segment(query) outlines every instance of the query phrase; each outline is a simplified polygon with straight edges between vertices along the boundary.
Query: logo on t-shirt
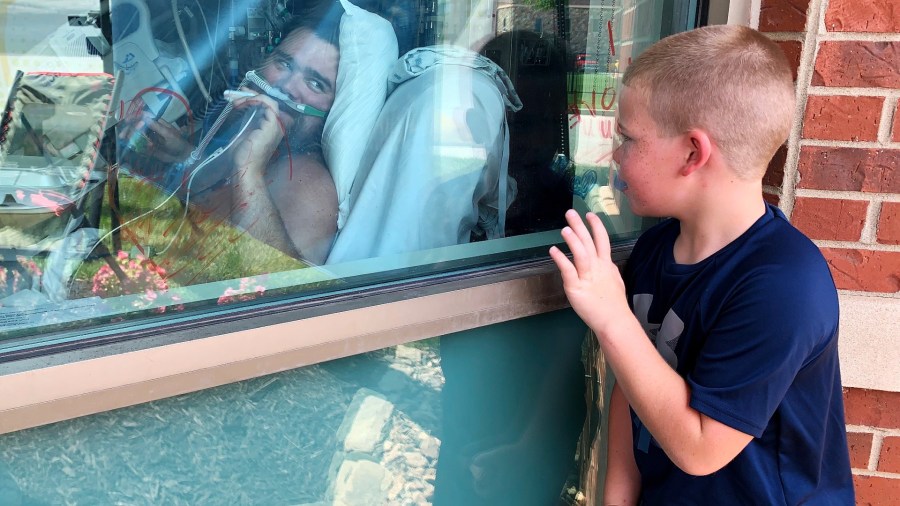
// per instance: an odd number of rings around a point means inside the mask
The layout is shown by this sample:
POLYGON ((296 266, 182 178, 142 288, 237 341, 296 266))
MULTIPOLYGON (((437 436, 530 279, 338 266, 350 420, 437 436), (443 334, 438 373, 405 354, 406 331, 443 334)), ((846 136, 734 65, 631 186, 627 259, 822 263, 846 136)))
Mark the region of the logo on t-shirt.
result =
POLYGON ((684 329, 684 322, 670 307, 661 324, 649 323, 648 316, 653 299, 653 294, 635 294, 633 300, 634 312, 645 332, 654 344, 661 355, 673 369, 677 369, 678 362, 675 349, 684 329))
MULTIPOLYGON (((678 362, 675 349, 684 329, 684 321, 670 308, 663 319, 662 323, 650 323, 648 315, 653 299, 653 294, 636 294, 633 298, 634 313, 653 344, 664 359, 673 369, 677 369, 678 362)), ((642 422, 634 415, 634 423, 639 429, 637 448, 642 451, 647 452, 652 441, 654 445, 659 446, 642 422)))

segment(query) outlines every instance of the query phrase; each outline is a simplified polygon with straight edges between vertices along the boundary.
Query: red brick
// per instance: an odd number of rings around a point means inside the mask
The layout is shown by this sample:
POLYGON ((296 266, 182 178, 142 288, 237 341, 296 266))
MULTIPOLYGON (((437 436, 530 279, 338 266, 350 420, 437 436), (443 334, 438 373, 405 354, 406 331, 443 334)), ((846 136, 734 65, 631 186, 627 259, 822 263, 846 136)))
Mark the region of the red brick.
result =
MULTIPOLYGON (((837 288, 841 289, 883 293, 897 293, 900 289, 900 252, 824 248, 822 252, 830 266, 837 288)), ((898 416, 900 416, 900 409, 898 409, 898 416)))
POLYGON ((765 201, 777 207, 780 202, 780 195, 770 193, 763 191, 763 197, 765 201))
POLYGON ((804 119, 803 138, 811 139, 857 141, 876 141, 884 97, 827 96, 817 95, 809 95, 804 119))
POLYGON ((900 473, 900 436, 885 436, 879 456, 877 471, 895 473, 900 473))
POLYGON ((825 26, 828 31, 859 32, 875 32, 879 33, 900 32, 900 5, 894 0, 830 0, 825 17, 825 26))
POLYGON ((800 32, 805 31, 805 28, 810 0, 762 0, 761 4, 760 13, 759 30, 765 32, 800 32))
POLYGON ((877 241, 882 244, 900 244, 900 203, 896 202, 886 202, 882 204, 879 222, 877 228, 877 241))
POLYGON ((784 173, 787 157, 787 145, 782 145, 776 152, 770 162, 769 162, 767 170, 762 181, 764 185, 779 187, 781 187, 783 182, 784 173))
POLYGON ((859 241, 865 222, 869 203, 865 201, 853 200, 797 197, 790 221, 799 229, 812 239, 845 241, 859 241))
POLYGON ((873 442, 873 434, 860 432, 848 432, 847 435, 850 457, 851 467, 858 469, 867 469, 873 442))
POLYGON ((882 477, 854 475, 853 479, 856 496, 856 506, 895 506, 898 504, 896 498, 900 496, 900 479, 882 477))
POLYGON ((892 392, 854 388, 844 388, 843 392, 847 424, 877 427, 885 429, 895 429, 900 428, 900 392, 892 392))
POLYGON ((802 43, 798 41, 776 41, 776 43, 783 51, 791 68, 794 81, 796 81, 801 58, 802 47, 802 43))
POLYGON ((802 147, 798 167, 800 175, 799 188, 844 191, 856 191, 878 193, 900 193, 900 175, 896 169, 900 164, 900 150, 882 149, 868 149, 825 147, 802 147))
POLYGON ((820 44, 811 85, 821 86, 900 88, 900 42, 830 41, 825 41, 820 44))

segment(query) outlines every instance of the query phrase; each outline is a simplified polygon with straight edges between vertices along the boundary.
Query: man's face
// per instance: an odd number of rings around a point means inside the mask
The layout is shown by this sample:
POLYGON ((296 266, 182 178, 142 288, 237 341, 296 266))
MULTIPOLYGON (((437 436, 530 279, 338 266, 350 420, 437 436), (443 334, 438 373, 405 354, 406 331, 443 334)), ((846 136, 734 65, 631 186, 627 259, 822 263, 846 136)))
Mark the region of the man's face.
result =
POLYGON ((635 214, 643 216, 674 216, 674 211, 670 205, 678 189, 678 172, 684 161, 683 136, 666 137, 661 135, 656 123, 650 115, 646 95, 631 87, 624 86, 619 96, 617 131, 620 141, 613 154, 613 159, 618 166, 619 178, 628 185, 624 192, 629 197, 629 205, 635 214))
MULTIPOLYGON (((334 101, 339 55, 337 48, 306 30, 295 30, 287 35, 263 65, 260 74, 273 86, 279 88, 298 103, 311 106, 322 111, 329 111, 334 101)), ((298 147, 318 138, 321 134, 324 123, 323 118, 287 112, 283 107, 278 114, 287 129, 291 145, 298 147)))

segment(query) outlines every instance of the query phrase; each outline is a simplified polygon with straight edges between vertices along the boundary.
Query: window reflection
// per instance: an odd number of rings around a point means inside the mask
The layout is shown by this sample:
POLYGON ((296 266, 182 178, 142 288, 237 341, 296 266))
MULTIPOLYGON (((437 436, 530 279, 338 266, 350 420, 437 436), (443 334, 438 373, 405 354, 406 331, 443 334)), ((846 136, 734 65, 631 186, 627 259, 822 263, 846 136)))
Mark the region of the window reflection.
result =
MULTIPOLYGON (((59 324, 64 331, 89 315, 93 324, 158 313, 232 305, 274 295, 301 295, 366 285, 368 279, 400 280, 413 268, 422 273, 544 255, 569 206, 602 213, 615 239, 632 238, 644 225, 615 189, 611 158, 618 77, 632 56, 660 34, 662 6, 660 1, 574 0, 562 6, 554 1, 308 0, 304 1, 112 0, 108 17, 91 2, 49 2, 37 43, 19 43, 22 58, 9 48, 4 61, 26 71, 19 80, 3 75, 9 98, 0 149, 4 198, 0 210, 5 331, 25 333, 36 324, 59 324), (72 21, 52 29, 72 9, 72 21)), ((12 1, 8 18, 34 16, 31 0, 12 1)))

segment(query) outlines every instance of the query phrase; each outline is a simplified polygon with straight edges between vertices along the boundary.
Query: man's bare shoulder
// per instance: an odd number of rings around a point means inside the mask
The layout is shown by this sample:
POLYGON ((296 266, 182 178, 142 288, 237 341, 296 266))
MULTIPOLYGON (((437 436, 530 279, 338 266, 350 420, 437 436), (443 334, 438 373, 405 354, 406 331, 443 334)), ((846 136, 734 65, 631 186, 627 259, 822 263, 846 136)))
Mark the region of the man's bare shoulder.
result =
POLYGON ((294 187, 294 192, 299 184, 316 186, 322 191, 330 190, 332 193, 336 192, 333 180, 320 151, 296 153, 289 156, 283 156, 273 161, 267 173, 269 184, 282 185, 286 187, 294 187))
POLYGON ((267 172, 267 179, 269 192, 274 202, 282 212, 284 218, 300 212, 308 219, 312 213, 324 220, 336 222, 337 216, 338 201, 334 182, 320 152, 310 152, 281 157, 274 161, 267 172))

